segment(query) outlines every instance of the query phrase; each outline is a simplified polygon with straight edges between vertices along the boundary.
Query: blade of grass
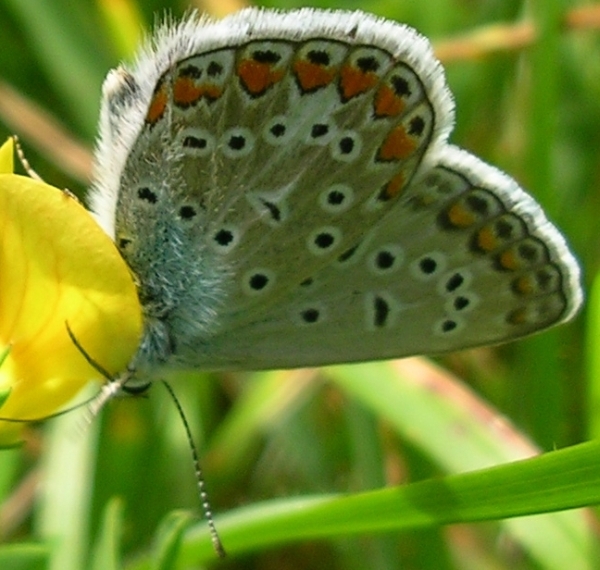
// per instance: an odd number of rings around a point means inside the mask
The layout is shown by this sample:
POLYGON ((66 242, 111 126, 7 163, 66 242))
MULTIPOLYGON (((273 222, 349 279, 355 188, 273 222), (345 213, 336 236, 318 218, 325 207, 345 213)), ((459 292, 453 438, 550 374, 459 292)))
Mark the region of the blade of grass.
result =
MULTIPOLYGON (((87 427, 85 434, 81 432, 83 424, 82 414, 74 412, 56 418, 50 423, 44 448, 44 484, 41 490, 40 503, 35 522, 39 535, 52 542, 53 550, 49 570, 79 570, 84 567, 84 562, 88 554, 88 534, 93 466, 96 448, 95 443, 100 423, 94 422, 87 427)), ((83 399, 92 393, 91 389, 82 395, 83 399)))
MULTIPOLYGON (((600 503, 600 442, 590 442, 537 457, 480 471, 427 480, 409 485, 347 496, 334 495, 272 501, 243 508, 218 517, 216 522, 228 553, 232 557, 283 543, 353 535, 435 527, 447 524, 473 522, 521 516, 600 503)), ((585 533, 572 532, 550 553, 554 558, 544 567, 560 569, 590 569, 590 562, 598 559, 598 540, 587 528, 585 533)), ((184 567, 209 561, 215 557, 205 523, 199 523, 190 529, 183 540, 179 563, 184 567)), ((140 570, 147 567, 148 559, 142 558, 129 566, 128 570, 140 570)))
POLYGON ((106 505, 100 530, 91 558, 91 570, 119 570, 121 567, 119 550, 122 532, 123 516, 123 506, 120 500, 114 499, 106 505))
POLYGON ((11 544, 0 546, 0 567, 9 570, 45 570, 49 561, 50 549, 48 546, 34 543, 23 543, 19 544, 11 544))
POLYGON ((307 370, 283 371, 257 373, 246 383, 243 393, 237 398, 233 408, 215 433, 206 452, 204 464, 221 479, 227 479, 235 472, 246 467, 258 437, 265 431, 271 429, 278 424, 282 416, 289 415, 304 400, 315 385, 315 371, 307 370))
MULTIPOLYGON (((392 423, 402 435, 450 472, 472 470, 533 455, 536 448, 515 430, 500 414, 459 383, 456 379, 420 359, 408 359, 391 364, 379 363, 354 366, 333 367, 327 371, 336 383, 382 418, 392 423)), ((583 541, 588 530, 581 514, 573 512, 543 519, 505 522, 507 529, 539 560, 553 568, 558 568, 554 561, 562 558, 557 551, 563 552, 574 536, 583 541)), ((533 479, 530 483, 534 492, 537 484, 533 479)))

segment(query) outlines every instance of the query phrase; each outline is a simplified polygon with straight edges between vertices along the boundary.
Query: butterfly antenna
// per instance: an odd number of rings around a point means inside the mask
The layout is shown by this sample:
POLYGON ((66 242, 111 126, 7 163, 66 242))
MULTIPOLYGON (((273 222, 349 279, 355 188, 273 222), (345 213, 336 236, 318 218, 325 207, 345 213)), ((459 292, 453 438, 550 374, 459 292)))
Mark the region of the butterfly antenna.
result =
POLYGON ((36 180, 43 182, 42 177, 34 170, 29 162, 26 157, 17 135, 12 135, 17 155, 21 164, 27 175, 36 180))
POLYGON ((37 418, 9 418, 0 416, 0 421, 16 423, 38 423, 62 416, 72 412, 84 406, 90 405, 99 396, 95 395, 79 403, 69 407, 45 416, 37 418))
MULTIPOLYGON (((45 183, 44 179, 35 171, 26 157, 22 147, 19 140, 18 136, 13 134, 12 137, 15 147, 17 155, 22 166, 28 176, 33 179, 41 182, 45 183)), ((76 195, 66 188, 63 188, 62 192, 79 203, 81 202, 76 195)))
POLYGON ((85 417, 85 427, 88 427, 97 416, 107 402, 120 392, 123 387, 132 377, 135 371, 130 365, 120 377, 116 379, 90 355, 80 343, 72 331, 67 321, 66 326, 69 337, 75 346, 89 364, 105 378, 108 382, 103 385, 98 394, 89 400, 87 413, 85 417))
POLYGON ((192 456, 196 477, 198 492, 202 507, 203 513, 208 525, 212 543, 217 555, 221 558, 225 557, 226 553, 220 538, 214 522, 211 506, 209 500, 204 477, 199 458, 198 452, 194 442, 190 427, 181 404, 172 388, 166 381, 161 381, 169 393, 177 409, 185 430, 192 456))
POLYGON ((66 328, 69 336, 71 340, 75 346, 90 365, 105 378, 110 381, 113 381, 113 376, 94 359, 89 354, 81 344, 74 334, 70 327, 68 322, 65 322, 66 328))

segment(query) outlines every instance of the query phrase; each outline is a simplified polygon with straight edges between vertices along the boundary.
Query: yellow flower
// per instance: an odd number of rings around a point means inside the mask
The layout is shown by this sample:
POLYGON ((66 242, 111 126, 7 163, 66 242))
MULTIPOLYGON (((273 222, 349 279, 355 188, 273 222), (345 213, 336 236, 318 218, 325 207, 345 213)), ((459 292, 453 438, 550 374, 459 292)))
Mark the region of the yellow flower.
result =
MULTIPOLYGON (((75 199, 64 192, 34 179, 13 174, 13 140, 0 147, 0 418, 37 419, 59 410, 90 380, 101 379, 99 374, 88 362, 69 336, 66 323, 87 354, 113 375, 124 370, 139 344, 142 326, 141 310, 131 273, 112 242, 86 210, 75 199)), ((0 445, 10 445, 18 441, 24 424, 0 421, 0 445)))

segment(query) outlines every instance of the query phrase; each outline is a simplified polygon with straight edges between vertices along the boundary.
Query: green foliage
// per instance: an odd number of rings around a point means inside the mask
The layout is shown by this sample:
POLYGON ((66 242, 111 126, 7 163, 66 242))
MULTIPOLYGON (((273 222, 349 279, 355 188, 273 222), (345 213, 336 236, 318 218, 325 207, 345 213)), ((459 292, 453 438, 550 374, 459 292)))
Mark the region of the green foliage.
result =
MULTIPOLYGON (((569 239, 583 266, 586 284, 595 283, 588 307, 574 323, 506 347, 470 351, 438 360, 435 366, 423 360, 335 367, 323 370, 224 375, 181 376, 172 381, 195 432, 218 529, 229 555, 227 567, 245 569, 277 567, 351 569, 433 568, 592 569, 598 563, 597 536, 590 510, 557 511, 600 503, 600 454, 597 442, 580 443, 599 434, 600 370, 597 353, 600 315, 598 226, 600 123, 600 34, 593 30, 568 30, 561 25, 565 12, 578 6, 576 2, 433 0, 429 2, 357 0, 343 4, 407 22, 436 41, 474 33, 494 24, 536 23, 539 34, 533 46, 450 62, 446 71, 457 102, 457 125, 452 140, 511 173, 536 196, 569 239), (545 453, 529 460, 536 449, 523 434, 527 432, 545 453)), ((23 448, 0 452, 0 567, 10 569, 182 569, 217 565, 204 520, 193 520, 199 509, 192 463, 184 432, 166 393, 157 385, 146 399, 113 401, 83 435, 76 414, 50 421, 42 430, 33 429, 23 448)), ((136 16, 149 28, 156 12, 169 8, 178 16, 185 12, 184 2, 157 1, 134 4, 127 20, 110 16, 110 3, 90 0, 1 0, 0 5, 0 91, 8 85, 37 104, 89 150, 93 146, 101 80, 129 48, 126 38, 136 34, 136 16)), ((0 100, 0 139, 17 130, 32 165, 48 182, 83 193, 86 181, 69 177, 63 165, 49 160, 47 131, 37 126, 26 132, 5 116, 0 100)), ((270 0, 269 6, 295 7, 301 2, 270 0)), ((302 4, 339 8, 330 0, 302 4)))

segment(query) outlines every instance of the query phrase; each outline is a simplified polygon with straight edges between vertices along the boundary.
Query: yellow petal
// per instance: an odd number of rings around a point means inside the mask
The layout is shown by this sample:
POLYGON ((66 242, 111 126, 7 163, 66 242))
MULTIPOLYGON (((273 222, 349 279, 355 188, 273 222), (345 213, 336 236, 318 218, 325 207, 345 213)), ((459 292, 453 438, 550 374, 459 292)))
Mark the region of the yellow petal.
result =
MULTIPOLYGON (((0 418, 34 419, 53 413, 65 404, 91 379, 100 379, 100 375, 85 359, 68 335, 67 324, 86 353, 113 375, 124 370, 139 344, 142 324, 140 307, 131 273, 110 239, 77 201, 62 191, 27 177, 0 174, 0 348, 10 346, 11 350, 0 368, 0 393, 10 389, 10 394, 0 411, 0 418)), ((0 421, 0 444, 10 444, 18 438, 22 425, 0 421)))
POLYGON ((10 137, 0 148, 0 174, 8 174, 13 172, 14 168, 14 140, 10 137))

